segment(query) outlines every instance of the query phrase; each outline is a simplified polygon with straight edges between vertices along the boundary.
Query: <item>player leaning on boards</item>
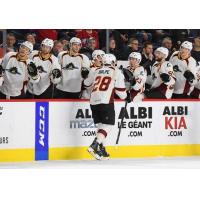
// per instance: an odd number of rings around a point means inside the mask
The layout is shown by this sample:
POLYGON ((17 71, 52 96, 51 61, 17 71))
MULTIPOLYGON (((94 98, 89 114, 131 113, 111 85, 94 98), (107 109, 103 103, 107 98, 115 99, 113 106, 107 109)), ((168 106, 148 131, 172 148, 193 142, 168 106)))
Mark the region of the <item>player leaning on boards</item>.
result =
POLYGON ((86 78, 89 73, 90 67, 90 62, 87 56, 84 55, 79 53, 81 46, 81 41, 79 38, 73 37, 70 41, 70 48, 69 52, 65 51, 59 53, 58 58, 59 62, 61 66, 62 75, 62 79, 60 83, 57 84, 55 92, 55 97, 57 98, 61 98, 76 99, 80 98, 81 93, 82 81, 86 78))
POLYGON ((40 51, 34 51, 32 52, 30 57, 32 61, 28 66, 28 73, 30 77, 31 77, 29 83, 28 81, 27 89, 26 98, 47 99, 52 98, 53 94, 54 85, 52 84, 58 84, 61 80, 61 67, 58 62, 58 60, 55 56, 51 54, 51 50, 52 50, 54 44, 53 40, 47 38, 42 41, 40 51), (34 79, 34 82, 30 81, 34 79))
POLYGON ((140 66, 141 58, 141 54, 137 52, 132 52, 129 56, 128 61, 129 59, 129 65, 127 68, 123 68, 123 73, 125 77, 125 80, 126 88, 129 90, 130 87, 131 100, 135 102, 139 102, 143 100, 141 99, 144 99, 144 94, 146 78, 147 78, 146 72, 143 66, 140 66))
MULTIPOLYGON (((94 73, 90 71, 88 78, 84 80, 84 85, 90 87, 92 84, 92 90, 90 99, 90 103, 92 112, 92 116, 94 120, 94 123, 98 125, 97 135, 93 142, 88 149, 88 152, 98 160, 107 159, 109 158, 109 154, 105 150, 104 143, 107 136, 111 131, 112 127, 115 123, 114 95, 115 92, 122 100, 127 98, 126 88, 125 87, 124 76, 120 70, 116 66, 116 59, 114 55, 110 54, 106 54, 103 58, 103 65, 101 68, 97 68, 94 73)), ((127 99, 129 102, 131 101, 127 99)))
POLYGON ((194 86, 194 90, 191 92, 190 97, 196 99, 200 99, 200 65, 198 65, 197 68, 198 68, 197 71, 197 82, 194 86))
POLYGON ((145 91, 145 96, 148 98, 152 98, 169 99, 171 98, 174 90, 174 85, 176 80, 173 69, 173 65, 170 62, 166 61, 167 56, 168 58, 168 53, 169 53, 168 49, 163 47, 160 47, 156 49, 154 53, 156 62, 153 64, 151 72, 151 76, 148 76, 147 81, 147 82, 151 87, 149 91, 145 91))
POLYGON ((192 43, 187 41, 186 41, 181 44, 180 50, 173 53, 170 59, 171 64, 172 63, 174 69, 175 77, 176 75, 176 80, 174 88, 173 98, 187 98, 193 90, 195 85, 197 81, 197 64, 196 60, 192 57, 191 58, 192 43))
MULTIPOLYGON (((102 50, 94 50, 94 52, 92 54, 92 59, 90 67, 90 73, 95 73, 96 69, 103 66, 103 58, 105 54, 106 53, 102 50)), ((91 87, 84 87, 84 83, 83 85, 81 98, 84 99, 89 99, 91 94, 92 89, 92 85, 91 87)))
POLYGON ((10 52, 5 55, 2 62, 2 66, 0 67, 0 71, 2 75, 3 79, 3 83, 0 87, 0 98, 3 99, 20 99, 25 97, 25 87, 27 83, 28 79, 27 70, 27 66, 30 62, 29 56, 33 49, 33 44, 27 41, 26 41, 21 44, 19 48, 19 52, 10 52))

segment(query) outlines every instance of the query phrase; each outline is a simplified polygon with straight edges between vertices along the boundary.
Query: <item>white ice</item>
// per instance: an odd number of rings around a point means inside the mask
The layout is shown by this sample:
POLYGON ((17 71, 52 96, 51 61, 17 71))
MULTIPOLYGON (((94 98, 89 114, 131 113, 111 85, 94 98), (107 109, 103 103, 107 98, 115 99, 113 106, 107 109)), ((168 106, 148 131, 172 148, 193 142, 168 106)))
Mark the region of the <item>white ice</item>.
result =
POLYGON ((174 169, 178 168, 185 169, 189 168, 190 169, 200 169, 200 156, 197 156, 193 157, 176 157, 154 158, 132 159, 111 159, 107 161, 85 160, 72 160, 68 161, 64 160, 60 161, 38 161, 30 162, 8 163, 0 163, 0 169, 21 169, 32 168, 30 169, 39 168, 49 168, 53 169, 62 168, 85 169, 92 168, 98 169, 115 168, 117 169, 122 168, 135 168, 139 169, 152 168, 170 168, 174 169))

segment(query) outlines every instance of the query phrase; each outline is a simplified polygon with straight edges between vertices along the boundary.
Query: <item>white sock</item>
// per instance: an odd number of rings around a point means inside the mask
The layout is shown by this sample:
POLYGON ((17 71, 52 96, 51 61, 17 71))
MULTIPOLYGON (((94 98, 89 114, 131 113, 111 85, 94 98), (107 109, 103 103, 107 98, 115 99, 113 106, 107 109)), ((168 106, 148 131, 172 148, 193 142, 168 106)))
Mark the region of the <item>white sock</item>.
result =
POLYGON ((105 141, 105 136, 103 134, 99 133, 97 133, 97 141, 99 144, 103 143, 104 139, 105 141))

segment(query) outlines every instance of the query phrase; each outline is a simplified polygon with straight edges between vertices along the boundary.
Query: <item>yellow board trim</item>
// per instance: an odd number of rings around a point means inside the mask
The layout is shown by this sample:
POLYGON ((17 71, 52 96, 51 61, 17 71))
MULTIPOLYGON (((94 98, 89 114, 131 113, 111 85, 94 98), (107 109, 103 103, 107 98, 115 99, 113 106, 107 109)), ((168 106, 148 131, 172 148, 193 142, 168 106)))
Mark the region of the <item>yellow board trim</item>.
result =
POLYGON ((0 149, 0 162, 17 162, 30 161, 34 161, 35 159, 35 151, 32 147, 32 149, 0 149))
MULTIPOLYGON (((111 155, 111 158, 136 158, 155 157, 164 156, 162 157, 179 156, 200 156, 200 144, 186 144, 184 145, 146 145, 124 146, 117 146, 119 147, 111 146, 106 147, 108 151, 111 155)), ((49 160, 74 160, 89 159, 87 160, 93 159, 91 155, 87 152, 87 147, 65 147, 49 148, 49 160)), ((35 149, 0 149, 0 162, 13 162, 34 161, 35 159, 35 149)))
MULTIPOLYGON (((107 149, 111 156, 111 158, 143 158, 147 157, 170 156, 196 156, 200 155, 200 144, 187 144, 183 145, 146 145, 124 146, 117 146, 119 147, 112 146, 108 146, 107 149)), ((87 147, 63 147, 59 148, 50 148, 49 153, 49 160, 69 160, 88 159, 93 159, 91 155, 87 152, 87 147)))

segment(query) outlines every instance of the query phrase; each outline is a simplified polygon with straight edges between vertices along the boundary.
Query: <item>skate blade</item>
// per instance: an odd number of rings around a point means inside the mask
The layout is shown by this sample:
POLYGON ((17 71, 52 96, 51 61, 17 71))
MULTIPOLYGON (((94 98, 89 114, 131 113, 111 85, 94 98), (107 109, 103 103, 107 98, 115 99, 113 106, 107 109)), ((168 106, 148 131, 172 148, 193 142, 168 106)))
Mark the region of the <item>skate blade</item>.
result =
POLYGON ((99 155, 95 154, 92 148, 90 147, 86 150, 97 160, 101 160, 102 159, 99 155))
POLYGON ((101 160, 109 160, 111 158, 109 157, 102 157, 101 160))

